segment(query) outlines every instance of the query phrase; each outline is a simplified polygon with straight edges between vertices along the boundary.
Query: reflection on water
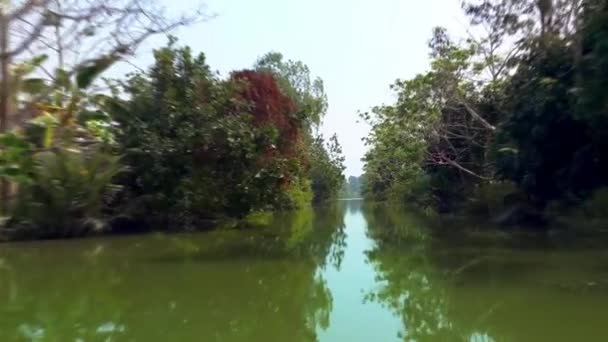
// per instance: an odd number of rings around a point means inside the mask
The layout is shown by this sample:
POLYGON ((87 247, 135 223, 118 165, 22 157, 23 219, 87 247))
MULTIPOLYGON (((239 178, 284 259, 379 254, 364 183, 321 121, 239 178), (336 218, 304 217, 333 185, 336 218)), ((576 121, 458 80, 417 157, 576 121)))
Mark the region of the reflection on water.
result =
POLYGON ((327 327, 332 305, 331 295, 318 271, 326 262, 338 266, 340 262, 340 237, 343 232, 343 207, 317 211, 305 211, 278 219, 278 226, 271 229, 223 231, 192 235, 155 235, 67 241, 57 241, 4 245, 1 256, 5 266, 0 283, 0 341, 42 340, 51 341, 315 341, 317 328, 327 327))
POLYGON ((604 319, 608 314, 608 240, 601 236, 574 237, 556 233, 538 236, 491 233, 492 227, 480 227, 472 223, 431 219, 396 208, 368 205, 358 201, 343 201, 329 207, 282 215, 268 228, 217 231, 190 235, 153 235, 78 240, 23 243, 0 245, 0 341, 400 341, 555 341, 608 340, 604 319))
POLYGON ((578 242, 560 232, 543 235, 527 235, 521 236, 499 232, 490 233, 491 227, 483 227, 481 233, 474 224, 433 221, 391 208, 367 206, 364 211, 369 226, 368 234, 378 244, 366 254, 374 265, 377 275, 386 284, 367 293, 370 300, 383 303, 402 320, 402 335, 404 340, 427 341, 556 341, 607 340, 608 336, 604 321, 608 313, 608 269, 602 268, 608 261, 605 236, 591 241, 585 238, 578 242))

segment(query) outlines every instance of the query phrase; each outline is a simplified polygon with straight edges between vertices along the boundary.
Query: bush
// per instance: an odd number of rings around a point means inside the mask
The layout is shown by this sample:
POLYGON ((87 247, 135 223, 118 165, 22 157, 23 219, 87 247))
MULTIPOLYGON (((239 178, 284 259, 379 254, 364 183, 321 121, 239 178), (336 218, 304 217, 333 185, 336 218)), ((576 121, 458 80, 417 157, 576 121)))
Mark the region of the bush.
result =
POLYGON ((61 238, 81 236, 90 232, 104 229, 106 225, 103 214, 104 205, 119 188, 111 182, 122 169, 118 157, 109 155, 97 149, 79 151, 74 149, 65 149, 58 148, 36 153, 31 156, 31 170, 24 169, 25 180, 19 184, 18 194, 11 206, 11 218, 8 223, 9 231, 14 237, 61 238))
POLYGON ((286 192, 287 201, 286 209, 300 209, 305 208, 310 205, 313 199, 313 192, 311 186, 311 181, 307 179, 301 180, 290 185, 286 192))

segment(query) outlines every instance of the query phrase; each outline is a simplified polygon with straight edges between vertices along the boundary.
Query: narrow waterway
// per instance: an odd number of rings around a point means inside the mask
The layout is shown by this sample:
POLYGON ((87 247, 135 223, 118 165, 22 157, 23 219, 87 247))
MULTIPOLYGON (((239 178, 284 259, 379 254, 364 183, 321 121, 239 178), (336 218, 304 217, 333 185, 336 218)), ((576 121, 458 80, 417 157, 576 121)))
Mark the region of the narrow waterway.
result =
POLYGON ((511 234, 472 222, 449 219, 433 219, 399 208, 365 204, 357 199, 277 217, 271 226, 236 230, 224 230, 193 234, 116 236, 76 240, 0 244, 0 341, 323 341, 608 341, 608 241, 608 236, 574 234, 556 231, 545 234, 511 234))

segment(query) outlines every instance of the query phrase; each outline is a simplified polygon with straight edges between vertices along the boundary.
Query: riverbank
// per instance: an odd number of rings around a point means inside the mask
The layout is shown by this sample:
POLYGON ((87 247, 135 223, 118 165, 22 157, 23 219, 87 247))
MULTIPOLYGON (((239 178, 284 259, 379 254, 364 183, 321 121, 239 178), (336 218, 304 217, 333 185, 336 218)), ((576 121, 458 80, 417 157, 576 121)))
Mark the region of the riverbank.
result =
POLYGON ((5 227, 7 219, 0 219, 0 242, 40 240, 51 240, 93 237, 147 234, 156 232, 175 233, 198 232, 204 231, 234 229, 239 227, 244 228, 252 228, 272 225, 271 224, 279 212, 264 211, 260 211, 249 214, 245 217, 240 219, 227 217, 198 223, 197 228, 190 226, 181 229, 174 227, 170 229, 163 227, 144 226, 137 224, 126 218, 117 218, 109 221, 108 225, 95 227, 95 225, 92 221, 90 228, 78 235, 58 236, 40 239, 35 237, 27 228, 22 227, 10 229, 5 227))

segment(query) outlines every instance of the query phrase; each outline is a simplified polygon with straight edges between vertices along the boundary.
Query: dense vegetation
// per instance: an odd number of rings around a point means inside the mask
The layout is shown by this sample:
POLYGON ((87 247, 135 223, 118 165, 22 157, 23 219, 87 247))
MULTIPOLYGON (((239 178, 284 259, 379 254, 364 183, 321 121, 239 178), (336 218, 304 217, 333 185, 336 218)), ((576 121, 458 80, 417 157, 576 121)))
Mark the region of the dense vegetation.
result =
POLYGON ((30 88, 16 89, 12 97, 16 106, 37 108, 34 117, 1 136, 0 177, 10 185, 11 198, 5 202, 3 234, 13 238, 30 237, 49 238, 79 236, 95 231, 145 229, 177 230, 207 228, 229 218, 240 219, 262 212, 296 209, 335 197, 343 185, 343 159, 340 146, 335 136, 327 140, 316 132, 328 105, 320 78, 312 80, 308 68, 301 62, 286 61, 279 53, 271 53, 261 58, 252 69, 235 71, 223 79, 207 65, 203 54, 196 55, 187 47, 179 47, 173 37, 167 46, 154 51, 155 62, 148 70, 134 73, 121 80, 105 80, 109 91, 99 92, 93 87, 100 74, 117 60, 119 56, 103 56, 73 71, 58 68, 52 80, 30 77, 48 58, 44 54, 15 67, 14 78, 30 88))
POLYGON ((372 124, 372 132, 367 139, 370 149, 365 158, 365 195, 374 199, 412 203, 445 211, 474 207, 486 213, 505 204, 517 202, 534 209, 565 208, 600 201, 608 180, 608 152, 606 136, 608 132, 608 68, 608 1, 602 0, 557 1, 506 0, 486 0, 462 4, 471 21, 470 36, 461 41, 454 41, 444 28, 435 28, 430 43, 431 70, 408 80, 397 80, 392 88, 398 96, 395 104, 376 107, 362 116, 372 124))
MULTIPOLYGON (((119 211, 158 224, 181 227, 192 225, 224 215, 241 217, 258 210, 291 209, 307 205, 313 199, 320 202, 331 198, 341 185, 342 159, 337 141, 326 143, 321 136, 313 137, 312 133, 325 111, 325 97, 320 80, 318 95, 307 89, 296 89, 278 68, 274 70, 259 68, 233 72, 228 79, 220 79, 205 63, 204 55, 193 57, 189 48, 176 48, 172 42, 168 47, 155 51, 156 64, 146 74, 136 73, 120 84, 120 93, 128 94, 128 100, 115 102, 111 111, 117 124, 116 147, 130 171, 123 175, 125 209, 119 211), (303 97, 308 103, 299 103, 303 97)), ((258 64, 271 56, 278 67, 288 66, 294 62, 283 60, 281 55, 273 53, 262 58, 258 64)), ((296 77, 309 82, 310 76, 304 65, 302 70, 296 77)))

